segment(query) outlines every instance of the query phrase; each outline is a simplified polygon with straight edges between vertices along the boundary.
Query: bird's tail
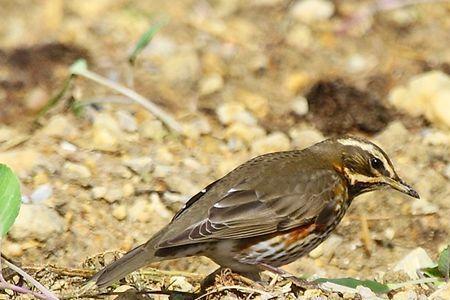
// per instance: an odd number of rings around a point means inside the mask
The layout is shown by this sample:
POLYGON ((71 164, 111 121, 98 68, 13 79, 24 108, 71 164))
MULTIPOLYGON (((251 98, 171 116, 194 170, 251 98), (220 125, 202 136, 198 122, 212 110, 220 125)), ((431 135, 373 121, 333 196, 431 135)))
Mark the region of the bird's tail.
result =
POLYGON ((120 258, 107 266, 92 277, 86 285, 87 286, 91 287, 95 285, 99 288, 106 287, 123 278, 130 273, 153 262, 156 262, 165 259, 155 256, 155 247, 154 247, 159 239, 159 234, 156 234, 153 238, 146 243, 139 246, 130 251, 120 258))

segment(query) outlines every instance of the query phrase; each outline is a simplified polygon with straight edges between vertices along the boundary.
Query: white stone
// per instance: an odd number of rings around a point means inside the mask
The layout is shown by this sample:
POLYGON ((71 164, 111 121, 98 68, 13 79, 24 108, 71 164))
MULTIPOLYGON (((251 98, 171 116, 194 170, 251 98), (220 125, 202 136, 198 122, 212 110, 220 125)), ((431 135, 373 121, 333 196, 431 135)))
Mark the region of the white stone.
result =
POLYGON ((138 157, 128 158, 123 160, 123 164, 128 167, 135 172, 139 174, 147 174, 152 170, 153 166, 153 161, 151 157, 149 156, 141 156, 143 157, 138 157))
POLYGON ((280 132, 274 132, 264 137, 259 139, 254 142, 251 146, 251 150, 253 155, 260 155, 265 153, 289 150, 290 146, 290 141, 288 137, 284 133, 280 132))
POLYGON ((130 112, 122 110, 116 111, 116 115, 120 128, 123 130, 127 132, 133 132, 137 131, 138 127, 137 123, 135 118, 130 112))
POLYGON ((120 200, 124 197, 123 193, 123 189, 120 187, 111 187, 109 188, 108 188, 103 198, 108 202, 111 203, 113 203, 120 200))
POLYGON ((308 147, 323 140, 325 138, 324 137, 321 132, 315 129, 311 128, 301 128, 295 127, 290 129, 289 134, 289 135, 292 139, 292 144, 294 148, 299 149, 303 149, 308 147))
POLYGON ((388 100, 399 109, 407 112, 413 116, 418 116, 423 115, 429 120, 438 126, 449 129, 450 127, 450 76, 440 71, 431 71, 413 77, 406 85, 395 88, 390 92, 388 100))
POLYGON ((54 210, 43 205, 39 204, 26 204, 22 205, 18 216, 14 224, 11 229, 10 234, 11 237, 16 240, 31 239, 35 239, 41 241, 45 241, 59 233, 63 233, 65 226, 64 219, 54 210))
POLYGON ((297 96, 293 101, 291 105, 292 110, 295 114, 299 116, 303 116, 307 114, 309 109, 307 99, 303 96, 297 96))
POLYGON ((214 73, 202 78, 200 81, 199 85, 199 91, 200 95, 205 96, 216 92, 222 89, 224 84, 224 80, 220 74, 214 73))
POLYGON ((32 192, 32 193, 30 196, 31 202, 37 203, 42 202, 48 199, 52 196, 53 192, 53 188, 52 188, 51 184, 44 184, 39 186, 32 192))
POLYGON ((410 252, 395 265, 394 271, 402 271, 406 273, 411 279, 418 279, 417 270, 421 269, 435 266, 434 262, 431 259, 423 248, 418 247, 410 252))
POLYGON ((430 214, 438 212, 439 208, 438 206, 430 202, 423 198, 419 198, 421 199, 413 199, 412 206, 411 204, 412 213, 413 215, 422 214, 430 214))
POLYGON ((112 212, 112 216, 118 220, 120 221, 125 219, 127 216, 127 207, 124 205, 119 205, 115 207, 114 207, 112 212))
POLYGON ((101 199, 106 195, 107 189, 106 187, 100 186, 96 186, 98 187, 93 187, 91 191, 93 199, 101 199))
POLYGON ((169 288, 171 290, 175 290, 185 292, 189 292, 193 290, 193 285, 188 282, 185 276, 171 276, 170 278, 170 282, 171 284, 169 288))
POLYGON ((230 103, 224 103, 219 106, 217 110, 217 114, 220 122, 225 125, 228 125, 232 123, 237 122, 243 123, 249 125, 256 125, 256 119, 251 113, 246 110, 244 106, 239 103, 232 102, 230 103))
POLYGON ((295 47, 300 50, 304 50, 310 48, 314 40, 311 29, 307 26, 302 24, 297 24, 287 33, 286 40, 288 44, 295 47))
POLYGON ((161 121, 157 120, 145 120, 139 127, 139 132, 142 137, 145 138, 151 139, 157 141, 162 141, 163 139, 168 133, 161 121))
POLYGON ((394 295, 392 299, 395 300, 417 300, 418 298, 417 294, 413 291, 411 290, 407 290, 409 291, 401 291, 395 294, 394 295))
POLYGON ((63 170, 65 175, 70 178, 75 180, 80 179, 86 179, 91 177, 91 173, 89 169, 85 166, 83 165, 70 162, 65 162, 63 166, 63 170))
POLYGON ((324 0, 305 0, 301 1, 297 1, 293 6, 290 11, 291 15, 298 20, 302 22, 309 23, 317 21, 321 21, 329 19, 333 15, 335 10, 334 5, 332 1, 324 0))
POLYGON ((100 113, 95 115, 94 122, 92 130, 92 147, 97 150, 110 151, 114 151, 118 149, 119 144, 123 137, 123 133, 117 121, 107 113, 100 113))

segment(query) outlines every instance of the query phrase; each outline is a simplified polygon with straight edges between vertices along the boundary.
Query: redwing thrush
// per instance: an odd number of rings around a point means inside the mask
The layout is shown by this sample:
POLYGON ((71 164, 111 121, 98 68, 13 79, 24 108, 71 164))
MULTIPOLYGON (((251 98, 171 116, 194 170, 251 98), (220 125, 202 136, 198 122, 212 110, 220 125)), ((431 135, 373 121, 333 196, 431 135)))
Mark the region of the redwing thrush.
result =
POLYGON ((278 267, 290 263, 308 253, 322 242, 339 223, 354 198, 363 193, 388 186, 418 199, 418 193, 400 179, 386 153, 373 143, 359 138, 349 137, 328 139, 303 150, 298 150, 265 154, 252 159, 238 167, 222 178, 212 183, 191 198, 181 210, 175 215, 171 222, 152 237, 148 242, 135 248, 96 274, 91 280, 99 287, 107 286, 131 272, 150 263, 180 257, 200 255, 206 256, 222 266, 254 278, 264 269, 284 274, 278 267))

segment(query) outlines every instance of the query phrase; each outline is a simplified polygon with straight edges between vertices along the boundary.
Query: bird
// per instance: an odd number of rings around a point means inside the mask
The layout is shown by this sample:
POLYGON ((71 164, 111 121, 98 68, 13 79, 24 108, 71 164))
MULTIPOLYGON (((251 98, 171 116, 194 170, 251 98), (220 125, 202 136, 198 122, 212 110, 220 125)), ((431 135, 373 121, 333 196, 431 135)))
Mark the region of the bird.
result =
POLYGON ((240 165, 223 177, 213 182, 189 199, 184 206, 176 213, 171 221, 145 243, 136 247, 98 272, 88 282, 100 288, 107 287, 132 272, 151 263, 177 258, 192 256, 206 256, 222 267, 254 280, 260 279, 260 273, 265 270, 287 277, 296 278, 279 267, 294 261, 307 254, 327 238, 341 220, 355 197, 364 193, 389 187, 415 198, 419 198, 419 194, 399 177, 386 153, 377 145, 363 138, 352 136, 342 136, 326 139, 305 149, 270 153, 258 156, 240 165))

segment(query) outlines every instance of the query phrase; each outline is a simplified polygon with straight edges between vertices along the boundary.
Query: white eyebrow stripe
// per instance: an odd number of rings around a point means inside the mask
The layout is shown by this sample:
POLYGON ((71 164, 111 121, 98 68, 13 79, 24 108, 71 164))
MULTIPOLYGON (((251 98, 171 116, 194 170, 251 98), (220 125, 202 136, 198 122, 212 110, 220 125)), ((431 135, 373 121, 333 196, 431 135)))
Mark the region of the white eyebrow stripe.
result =
POLYGON ((348 138, 349 139, 342 138, 337 140, 338 143, 345 146, 352 146, 361 148, 363 150, 367 151, 377 158, 381 160, 383 162, 385 170, 387 170, 391 178, 395 173, 395 172, 392 168, 383 154, 373 145, 369 143, 365 143, 365 142, 354 139, 348 138))

